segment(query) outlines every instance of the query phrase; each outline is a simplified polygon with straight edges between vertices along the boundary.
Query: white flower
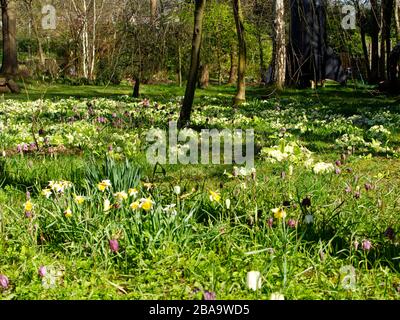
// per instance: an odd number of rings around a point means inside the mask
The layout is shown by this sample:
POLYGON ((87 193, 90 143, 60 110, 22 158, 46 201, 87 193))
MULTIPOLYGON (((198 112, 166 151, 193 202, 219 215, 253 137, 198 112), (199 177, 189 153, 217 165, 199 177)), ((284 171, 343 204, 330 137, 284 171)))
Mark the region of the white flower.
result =
POLYGON ((226 205, 226 207, 229 211, 231 204, 231 200, 230 199, 226 199, 225 203, 226 205))
POLYGON ((175 186, 174 188, 174 192, 176 195, 180 195, 181 193, 181 187, 179 186, 175 186))
POLYGON ((305 223, 308 224, 309 224, 313 223, 314 219, 313 215, 306 215, 305 218, 305 223))
POLYGON ((315 165, 313 168, 314 173, 317 174, 331 173, 332 172, 335 170, 334 165, 330 163, 318 162, 320 163, 315 164, 315 165))
POLYGON ((107 198, 105 201, 104 199, 104 207, 103 211, 105 212, 109 211, 112 207, 110 202, 107 198))
POLYGON ((293 165, 291 165, 289 166, 288 175, 291 176, 293 175, 293 168, 294 170, 293 165))
POLYGON ((270 299, 271 300, 285 300, 284 295, 283 295, 279 293, 272 293, 270 299))
POLYGON ((256 291, 257 289, 261 289, 261 284, 262 286, 261 279, 261 273, 258 271, 251 271, 247 273, 247 278, 246 283, 248 288, 253 290, 256 291))

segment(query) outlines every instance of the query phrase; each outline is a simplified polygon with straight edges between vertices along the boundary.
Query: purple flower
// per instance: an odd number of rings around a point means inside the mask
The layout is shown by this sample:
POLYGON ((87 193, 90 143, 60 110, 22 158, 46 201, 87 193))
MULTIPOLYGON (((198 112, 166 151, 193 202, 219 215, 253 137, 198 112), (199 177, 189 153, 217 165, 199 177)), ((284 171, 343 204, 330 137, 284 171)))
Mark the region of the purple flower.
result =
POLYGON ((203 296, 203 300, 216 300, 216 296, 215 292, 204 291, 203 296))
POLYGON ((105 117, 101 117, 103 116, 99 117, 98 116, 97 121, 100 123, 105 123, 106 121, 105 117))
POLYGON ((268 223, 269 228, 272 228, 274 220, 273 218, 269 218, 267 223, 268 223))
POLYGON ((339 160, 338 160, 335 162, 336 166, 340 167, 342 164, 343 163, 339 160))
POLYGON ((347 193, 351 193, 352 191, 352 190, 351 186, 347 185, 345 189, 346 194, 347 193))
POLYGON ((360 191, 356 191, 354 195, 355 199, 360 199, 361 195, 361 192, 360 191))
POLYGON ((372 184, 368 183, 367 182, 364 186, 366 191, 369 191, 373 189, 373 188, 372 184))
POLYGON ((289 219, 287 223, 290 229, 291 228, 296 228, 297 224, 297 221, 293 219, 289 219))
POLYGON ((30 193, 28 190, 26 193, 26 198, 28 201, 31 197, 30 193))
POLYGON ((108 150, 109 152, 113 151, 113 146, 111 145, 108 146, 108 150))
POLYGON ((23 148, 22 148, 24 152, 26 152, 30 149, 28 149, 28 145, 24 143, 23 146, 23 148))
POLYGON ((116 251, 117 253, 119 249, 119 245, 118 240, 114 239, 113 239, 109 241, 110 249, 111 251, 115 253, 116 251))
POLYGON ((114 112, 112 115, 113 118, 116 118, 117 117, 117 113, 114 112))
POLYGON ((9 281, 8 277, 2 274, 0 274, 0 288, 7 289, 9 285, 9 281))
POLYGON ((34 151, 36 148, 36 143, 30 143, 30 147, 29 145, 30 151, 34 151))
POLYGON ((41 278, 45 277, 47 272, 47 270, 45 266, 40 266, 38 270, 38 273, 41 278))
POLYGON ((17 146, 17 151, 18 153, 22 153, 22 147, 19 143, 17 146))
POLYGON ((388 227, 385 232, 384 235, 386 237, 390 239, 390 240, 394 240, 395 238, 395 233, 393 228, 389 227, 388 227))
POLYGON ((311 205, 311 199, 308 197, 307 197, 303 199, 301 203, 302 206, 305 207, 310 207, 311 205))
POLYGON ((25 213, 25 217, 28 218, 32 218, 32 216, 33 216, 31 211, 26 211, 25 213))
POLYGON ((341 169, 340 168, 336 168, 335 171, 336 174, 339 175, 341 174, 341 169))
POLYGON ((354 246, 355 250, 358 250, 359 244, 360 243, 356 240, 354 243, 354 246))
POLYGON ((281 173, 281 178, 284 179, 286 178, 286 173, 287 172, 283 171, 281 173))
POLYGON ((363 240, 362 244, 362 248, 364 251, 368 251, 370 250, 372 245, 370 241, 368 240, 363 240))

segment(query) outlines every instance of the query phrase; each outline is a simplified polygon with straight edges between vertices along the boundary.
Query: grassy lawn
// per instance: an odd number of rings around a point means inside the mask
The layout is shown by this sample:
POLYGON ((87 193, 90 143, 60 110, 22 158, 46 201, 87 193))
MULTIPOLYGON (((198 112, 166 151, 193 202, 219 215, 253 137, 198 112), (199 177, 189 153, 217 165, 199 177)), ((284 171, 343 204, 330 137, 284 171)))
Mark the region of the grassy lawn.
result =
POLYGON ((150 105, 128 97, 132 89, 127 85, 104 87, 31 84, 19 95, 5 95, 0 104, 0 201, 0 275, 8 276, 9 286, 0 290, 0 299, 202 299, 205 291, 215 292, 218 299, 269 299, 273 293, 283 294, 286 299, 400 299, 400 252, 399 247, 400 217, 400 97, 379 95, 371 87, 361 86, 343 88, 331 85, 317 91, 292 89, 278 94, 272 88, 249 87, 247 103, 237 110, 230 108, 235 88, 231 86, 214 86, 197 92, 192 121, 193 128, 254 129, 256 149, 255 172, 231 165, 174 165, 152 166, 146 160, 146 134, 150 128, 167 128, 168 122, 177 119, 184 89, 171 85, 144 85, 141 96, 150 100, 150 105), (246 274, 252 270, 261 272, 262 285, 256 292, 246 287, 246 274))

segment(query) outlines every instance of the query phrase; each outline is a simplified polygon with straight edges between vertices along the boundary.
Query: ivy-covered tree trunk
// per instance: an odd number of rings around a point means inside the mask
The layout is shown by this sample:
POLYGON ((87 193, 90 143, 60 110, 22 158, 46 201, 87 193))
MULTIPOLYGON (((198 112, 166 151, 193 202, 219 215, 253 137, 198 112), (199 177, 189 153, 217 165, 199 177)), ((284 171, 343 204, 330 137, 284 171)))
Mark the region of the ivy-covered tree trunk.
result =
POLYGON ((245 76, 247 64, 247 49, 245 37, 245 32, 243 15, 241 5, 241 0, 233 0, 233 9, 237 32, 238 40, 239 51, 238 56, 238 72, 237 89, 237 93, 234 99, 234 105, 237 106, 246 101, 246 89, 245 76))
POLYGON ((2 62, 1 73, 5 75, 15 76, 18 71, 17 49, 16 36, 16 4, 15 0, 1 0, 2 17, 3 33, 3 57, 2 62))
POLYGON ((200 57, 202 37, 203 21, 206 3, 206 0, 195 0, 195 16, 193 36, 192 44, 191 57, 191 62, 184 100, 180 114, 178 125, 181 128, 189 125, 193 104, 195 94, 196 86, 198 75, 198 71, 200 63, 200 57))

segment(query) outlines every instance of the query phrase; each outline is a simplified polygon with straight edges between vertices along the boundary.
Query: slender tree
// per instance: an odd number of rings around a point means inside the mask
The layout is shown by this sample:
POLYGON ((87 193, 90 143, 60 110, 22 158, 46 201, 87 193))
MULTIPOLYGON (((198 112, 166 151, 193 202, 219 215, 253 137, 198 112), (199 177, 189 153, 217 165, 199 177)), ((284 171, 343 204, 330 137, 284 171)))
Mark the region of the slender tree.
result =
POLYGON ((397 42, 400 42, 400 17, 399 19, 400 11, 400 0, 395 0, 394 16, 395 18, 396 36, 397 42))
POLYGON ((2 17, 3 35, 3 57, 2 62, 1 73, 7 75, 14 76, 17 74, 18 70, 17 49, 16 36, 17 23, 16 25, 16 4, 15 0, 1 0, 2 17))
POLYGON ((273 59, 274 65, 274 70, 273 72, 274 76, 274 80, 278 89, 282 90, 285 84, 286 74, 286 49, 285 26, 285 19, 284 0, 275 0, 274 7, 275 16, 274 29, 274 55, 273 59))
POLYGON ((238 70, 237 91, 234 102, 235 102, 235 107, 246 101, 246 82, 245 75, 246 77, 247 57, 247 49, 245 35, 244 22, 242 8, 241 0, 233 0, 233 14, 235 18, 237 36, 238 36, 239 53, 238 56, 239 60, 238 65, 238 70))
POLYGON ((199 67, 200 63, 200 57, 202 37, 203 21, 206 3, 206 0, 195 0, 195 8, 194 13, 195 17, 194 22, 194 27, 192 44, 191 57, 191 61, 185 95, 183 103, 181 110, 180 115, 178 126, 181 128, 189 125, 193 104, 194 97, 195 93, 199 67))
POLYGON ((371 23, 371 70, 369 82, 372 83, 377 83, 379 80, 379 37, 380 27, 379 8, 377 0, 371 0, 371 8, 372 8, 371 12, 372 16, 371 23))

